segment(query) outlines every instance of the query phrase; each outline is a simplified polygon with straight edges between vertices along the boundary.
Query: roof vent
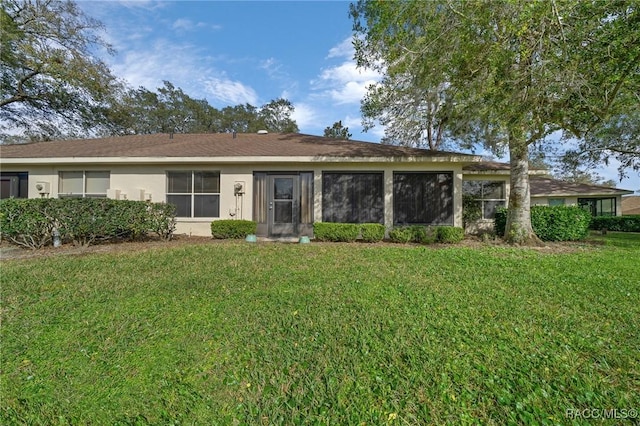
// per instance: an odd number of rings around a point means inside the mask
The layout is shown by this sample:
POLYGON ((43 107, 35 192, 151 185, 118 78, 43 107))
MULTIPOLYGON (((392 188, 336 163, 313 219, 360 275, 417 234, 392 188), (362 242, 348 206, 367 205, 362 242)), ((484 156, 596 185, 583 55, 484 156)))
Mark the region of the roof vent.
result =
POLYGON ((257 134, 268 134, 268 131, 266 130, 259 130, 258 129, 257 134))

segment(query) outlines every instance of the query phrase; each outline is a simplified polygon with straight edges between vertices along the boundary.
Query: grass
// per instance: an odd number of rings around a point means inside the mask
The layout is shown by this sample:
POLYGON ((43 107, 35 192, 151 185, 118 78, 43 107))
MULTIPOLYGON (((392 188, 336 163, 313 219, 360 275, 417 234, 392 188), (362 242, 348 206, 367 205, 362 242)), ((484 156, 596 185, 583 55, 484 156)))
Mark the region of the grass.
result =
POLYGON ((481 248, 340 244, 208 244, 127 253, 52 257, 2 262, 2 342, 0 424, 231 424, 370 424, 588 424, 588 418, 568 419, 567 410, 602 409, 632 410, 640 408, 640 238, 622 244, 577 247, 573 252, 555 253, 525 249, 488 247, 481 248))

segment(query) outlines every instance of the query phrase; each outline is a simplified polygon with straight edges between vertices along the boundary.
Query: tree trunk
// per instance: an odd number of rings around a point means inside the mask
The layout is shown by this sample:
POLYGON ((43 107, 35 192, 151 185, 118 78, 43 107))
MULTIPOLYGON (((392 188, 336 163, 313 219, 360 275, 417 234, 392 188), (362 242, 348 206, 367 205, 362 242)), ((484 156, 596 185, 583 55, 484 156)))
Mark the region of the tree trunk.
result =
POLYGON ((513 244, 532 245, 539 245, 542 243, 535 234, 532 228, 530 212, 530 191, 529 180, 528 149, 527 144, 521 141, 517 141, 510 137, 509 143, 510 161, 510 191, 508 207, 507 219, 504 238, 508 242, 513 244))

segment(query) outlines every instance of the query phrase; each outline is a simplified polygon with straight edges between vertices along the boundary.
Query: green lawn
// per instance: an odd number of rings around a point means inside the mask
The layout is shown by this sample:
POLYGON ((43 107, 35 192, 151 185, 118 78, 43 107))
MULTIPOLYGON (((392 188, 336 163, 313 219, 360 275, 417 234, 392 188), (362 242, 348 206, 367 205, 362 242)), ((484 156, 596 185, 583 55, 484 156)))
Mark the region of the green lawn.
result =
POLYGON ((185 246, 145 251, 7 261, 2 262, 2 338, 0 424, 203 424, 321 424, 325 425, 521 424, 591 424, 592 420, 566 418, 567 410, 597 409, 624 417, 640 407, 640 236, 626 239, 624 244, 578 245, 566 252, 494 247, 475 248, 345 244, 266 244, 228 243, 185 246))

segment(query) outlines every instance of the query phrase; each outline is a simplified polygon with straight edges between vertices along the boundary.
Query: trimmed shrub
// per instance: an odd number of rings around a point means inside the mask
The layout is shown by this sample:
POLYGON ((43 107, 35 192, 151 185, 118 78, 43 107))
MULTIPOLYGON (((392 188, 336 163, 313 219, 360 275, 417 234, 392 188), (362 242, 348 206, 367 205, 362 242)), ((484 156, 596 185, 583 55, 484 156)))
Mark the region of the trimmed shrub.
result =
POLYGON ((418 225, 414 225, 410 226, 402 226, 394 228, 389 232, 389 237, 392 242, 399 243, 406 243, 411 242, 423 244, 432 244, 437 242, 437 227, 418 225))
MULTIPOLYGON (((580 207, 572 206, 531 206, 531 217, 532 227, 537 236, 544 241, 571 241, 583 239, 588 235, 588 230, 591 219, 590 213, 580 207)), ((506 226, 507 214, 507 209, 498 209, 495 216, 494 229, 497 235, 504 236, 506 226)))
POLYGON ((397 227, 389 230, 389 238, 392 242, 397 243, 403 243, 405 244, 414 241, 415 235, 415 227, 397 227))
POLYGON ((385 235, 385 226, 381 224, 377 223, 366 223, 360 225, 361 237, 364 242, 379 242, 383 240, 385 235))
POLYGON ((52 199, 25 199, 9 198, 0 201, 0 233, 2 238, 14 244, 32 249, 38 249, 43 247, 50 243, 55 225, 55 206, 52 199))
POLYGON ((464 238, 464 229, 459 227, 449 226, 438 226, 437 229, 437 241, 441 243, 453 244, 461 242, 464 238))
POLYGON ((51 243, 54 230, 58 231, 62 241, 86 246, 98 241, 129 240, 138 240, 146 238, 151 231, 164 239, 170 239, 175 229, 175 207, 167 204, 125 200, 115 200, 103 198, 76 198, 58 199, 48 198, 46 199, 7 199, 0 202, 0 226, 2 237, 15 244, 34 249, 43 247, 51 243))
POLYGON ((216 239, 239 239, 244 238, 248 235, 256 233, 257 223, 249 220, 233 219, 214 220, 211 224, 211 229, 212 237, 216 239))
POLYGON ((315 222, 313 226, 315 239, 321 241, 344 242, 355 242, 360 233, 360 224, 347 223, 315 222))
POLYGON ((625 216, 604 216, 592 217, 590 225, 590 229, 597 230, 603 230, 623 232, 640 232, 640 215, 629 215, 625 216))
POLYGON ((147 218, 148 222, 148 229, 158 235, 162 239, 167 241, 172 239, 174 233, 176 228, 176 205, 165 203, 153 203, 147 205, 147 210, 148 214, 147 218))

